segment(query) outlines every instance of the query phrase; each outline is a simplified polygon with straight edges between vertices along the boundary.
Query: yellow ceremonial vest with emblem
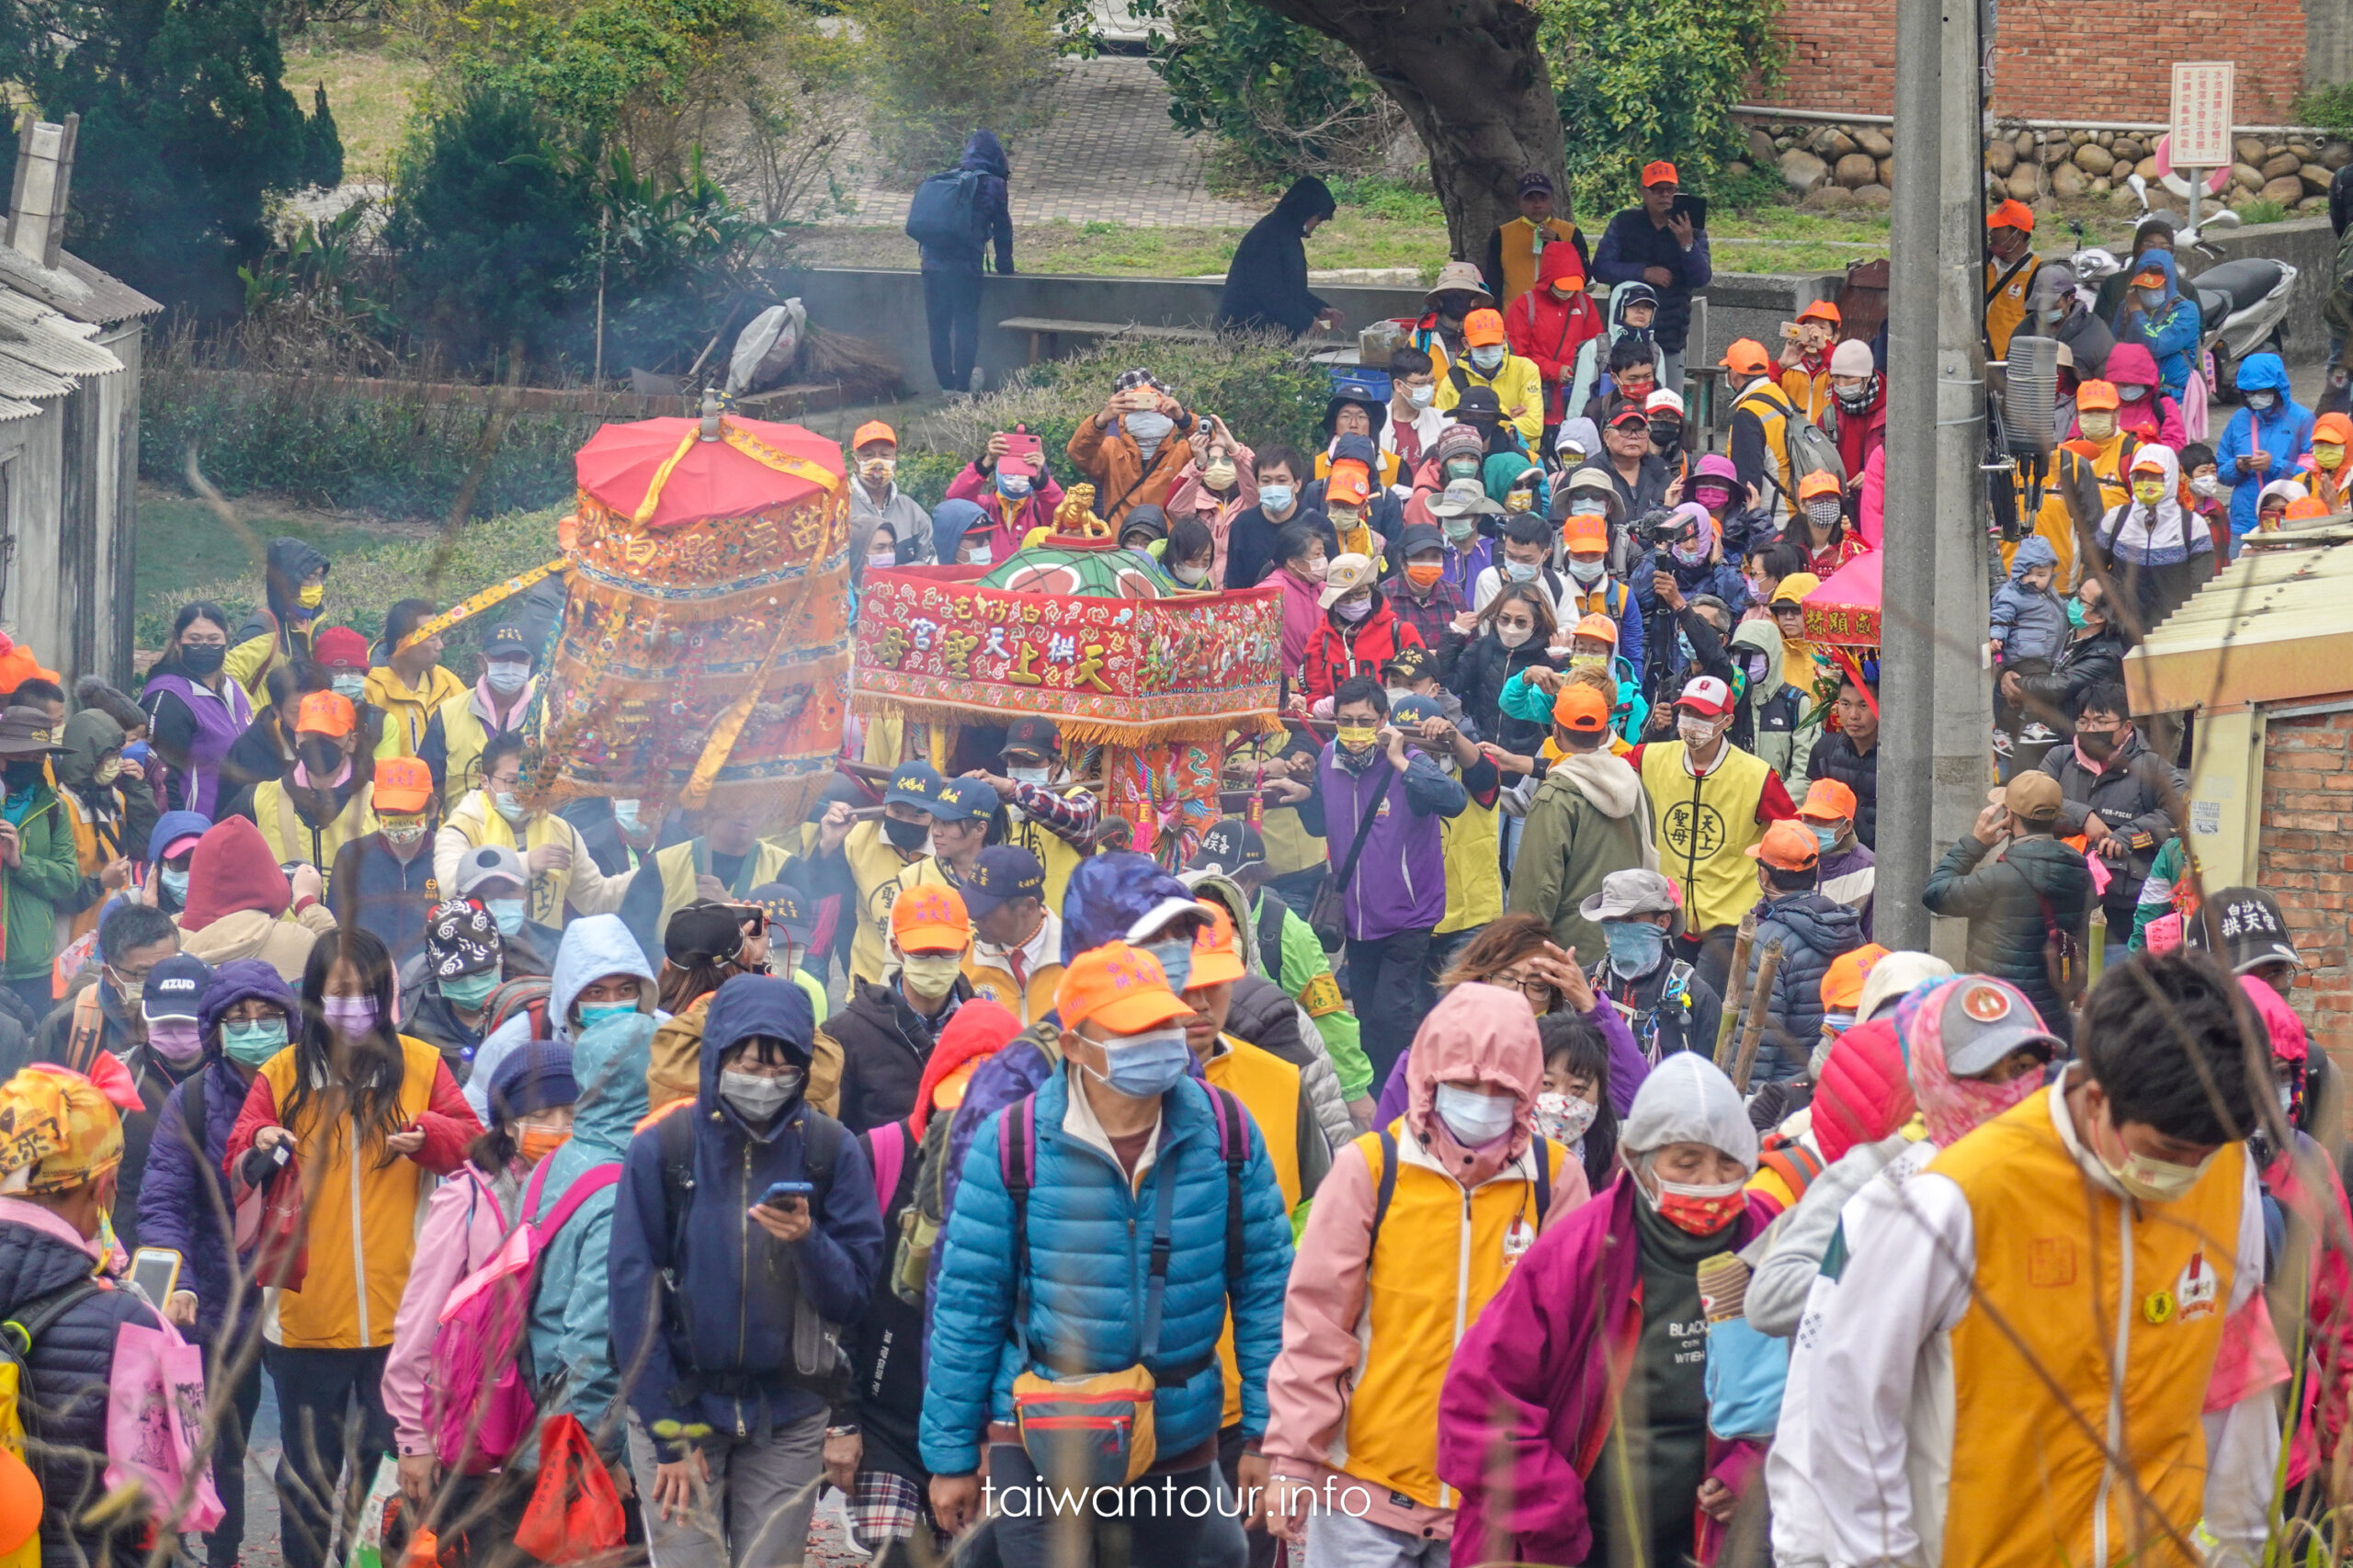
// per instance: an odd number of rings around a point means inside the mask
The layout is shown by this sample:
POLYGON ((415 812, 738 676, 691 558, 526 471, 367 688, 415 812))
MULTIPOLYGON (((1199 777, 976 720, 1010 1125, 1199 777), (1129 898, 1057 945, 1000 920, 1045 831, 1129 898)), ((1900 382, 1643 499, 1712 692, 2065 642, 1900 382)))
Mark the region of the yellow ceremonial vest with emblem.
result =
POLYGON ((1640 772, 1656 825, 1660 871, 1681 885, 1688 929, 1697 932, 1736 924, 1759 899, 1755 862, 1745 851, 1764 835, 1756 815, 1768 767, 1760 758, 1726 744, 1726 756, 1706 778, 1695 778, 1685 767, 1685 744, 1678 740, 1644 745, 1640 772))
MULTIPOLYGON (((572 849, 576 837, 572 824, 551 812, 540 812, 529 820, 520 842, 506 819, 493 807, 483 790, 476 789, 452 813, 448 825, 458 829, 472 846, 494 846, 511 848, 528 863, 530 851, 548 843, 572 849)), ((557 929, 563 927, 571 876, 569 869, 532 872, 526 892, 526 920, 532 924, 557 929)))
MULTIPOLYGON (((469 688, 440 705, 437 711, 441 722, 446 759, 443 797, 446 803, 452 806, 481 781, 472 776, 490 734, 482 718, 473 710, 474 690, 469 688)), ((536 676, 517 696, 517 710, 527 707, 537 691, 536 676)))
POLYGON ((1433 934, 1444 936, 1485 925, 1503 915, 1504 890, 1501 873, 1498 812, 1495 805, 1483 806, 1474 796, 1456 817, 1441 820, 1441 843, 1447 891, 1446 912, 1433 934))
POLYGON ((852 980, 869 983, 879 983, 889 959, 889 912, 900 890, 899 875, 911 862, 888 840, 878 819, 854 824, 844 842, 843 850, 856 887, 858 899, 857 922, 850 960, 852 980))
MULTIPOLYGON (((1507 312, 1511 303, 1534 287, 1540 262, 1534 242, 1537 226, 1525 217, 1515 217, 1498 226, 1504 297, 1498 307, 1507 312)), ((1545 220, 1542 226, 1548 235, 1547 244, 1574 244, 1578 233, 1574 223, 1564 218, 1555 217, 1545 220)))
MULTIPOLYGON (((1298 1210, 1302 1197, 1296 1133, 1302 1088, 1298 1067, 1228 1033, 1220 1037, 1224 1050, 1203 1064, 1205 1081, 1233 1095, 1250 1114, 1262 1137, 1288 1213, 1298 1210)), ((1219 1354, 1224 1382, 1223 1426, 1234 1426, 1242 1416, 1241 1384, 1230 1308, 1220 1338, 1219 1354)))
POLYGON ((1971 1305, 1950 1335, 1954 1433, 1941 1561, 1954 1568, 2043 1568, 2057 1562, 2186 1564, 2165 1533, 2142 1518, 2134 1483, 2185 1539, 2201 1519, 2207 1456, 2201 1413, 2233 1290, 2245 1173, 2243 1145, 2226 1144, 2188 1195, 2170 1204, 2130 1204, 2086 1181, 2053 1127, 2051 1093, 2039 1093, 1945 1151, 1926 1168, 1956 1183, 1971 1206, 1976 1257, 1971 1305), (2134 1479, 2107 1476, 2101 1443, 2116 1408, 2123 1424, 2115 1446, 2131 1460, 2134 1479), (2120 1368, 2122 1398, 2112 1405, 2111 1361, 2120 1368))
MULTIPOLYGON (((698 888, 697 850, 705 841, 696 838, 671 846, 658 852, 654 860, 662 883, 663 902, 655 933, 665 932, 671 917, 701 896, 698 888)), ((746 858, 750 862, 750 875, 740 877, 728 894, 730 900, 747 901, 752 889, 779 880, 794 856, 766 839, 756 841, 746 858)), ((703 864, 709 865, 708 851, 702 857, 703 864)))
POLYGON ((1038 858, 1044 871, 1044 902, 1047 908, 1059 914, 1069 878, 1083 858, 1075 847, 1039 822, 1008 813, 1010 827, 1006 842, 1029 851, 1038 858))
MULTIPOLYGON (((1440 1392, 1453 1351, 1541 1228, 1529 1153, 1466 1195, 1453 1177, 1434 1166, 1401 1118, 1389 1124, 1400 1158, 1392 1197, 1369 1259, 1358 1334, 1365 1348, 1342 1432, 1328 1462, 1368 1485, 1404 1494, 1424 1506, 1452 1508, 1461 1497, 1436 1475, 1438 1410, 1440 1392)), ((1559 1191, 1565 1148, 1547 1141, 1552 1193, 1545 1221, 1566 1210, 1559 1191)), ((1356 1140, 1378 1193, 1383 1166, 1383 1147, 1377 1132, 1356 1140)))
POLYGON ((1295 807, 1278 807, 1266 810, 1259 827, 1267 852, 1268 875, 1277 877, 1293 874, 1328 863, 1324 838, 1309 833, 1295 807))
POLYGON ((980 960, 976 944, 967 949, 961 969, 976 995, 995 1002, 1020 1018, 1025 1028, 1035 1023, 1055 1006, 1055 994, 1065 967, 1058 961, 1046 963, 1030 972, 1026 988, 1017 982, 1009 967, 980 960))
POLYGON ((438 709, 466 693, 467 688, 450 671, 438 665, 427 670, 422 691, 409 688, 388 665, 371 669, 365 679, 365 699, 383 711, 384 722, 375 755, 378 759, 415 756, 432 715, 438 709))
POLYGON ((2009 339, 2025 322, 2028 312, 2028 299, 2042 262, 2030 252, 2018 263, 2006 264, 1989 258, 1984 266, 1984 321, 1986 342, 1992 358, 2005 356, 2009 339))
POLYGON ((284 785, 266 779, 256 786, 252 804, 255 820, 278 865, 299 862, 313 865, 324 875, 331 870, 341 846, 378 830, 381 825, 371 809, 372 783, 362 783, 355 790, 341 813, 314 830, 301 818, 284 785))

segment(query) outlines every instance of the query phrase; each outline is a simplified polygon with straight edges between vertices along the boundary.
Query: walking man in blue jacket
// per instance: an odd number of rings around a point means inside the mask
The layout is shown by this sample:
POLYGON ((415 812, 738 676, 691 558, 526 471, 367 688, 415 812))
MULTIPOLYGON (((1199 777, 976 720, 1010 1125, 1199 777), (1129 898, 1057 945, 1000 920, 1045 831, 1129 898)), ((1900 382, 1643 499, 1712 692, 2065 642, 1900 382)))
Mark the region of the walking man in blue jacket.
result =
POLYGON ((1153 954, 1118 940, 1075 956, 1056 990, 1063 1066, 1029 1098, 1013 1103, 978 1130, 942 1244, 920 1437, 934 1515, 942 1528, 959 1532, 989 1512, 1005 1568, 1085 1568, 1099 1560, 1144 1568, 1194 1568, 1215 1494, 1223 1390, 1218 1343, 1231 1306, 1245 1449, 1237 1472, 1243 1508, 1256 1507, 1267 1471, 1256 1449, 1267 1421, 1266 1377, 1279 1346, 1292 1237, 1264 1138, 1236 1100, 1196 1079, 1184 1024, 1195 1010, 1173 993, 1153 954), (1091 1485, 1062 1461, 1046 1428, 1016 1426, 1016 1381, 1134 1374, 1150 1404, 1154 1449, 1129 1484, 1091 1485), (977 1471, 987 1444, 987 1496, 977 1471))
POLYGON ((866 1309, 881 1250, 881 1220, 870 1168, 854 1138, 804 1101, 814 1026, 811 1004, 795 983, 768 976, 736 975, 712 995, 704 1026, 700 1092, 631 1140, 609 1238, 610 1338, 635 1422, 630 1439, 655 1561, 666 1568, 778 1568, 803 1561, 838 1360, 833 1332, 866 1309))

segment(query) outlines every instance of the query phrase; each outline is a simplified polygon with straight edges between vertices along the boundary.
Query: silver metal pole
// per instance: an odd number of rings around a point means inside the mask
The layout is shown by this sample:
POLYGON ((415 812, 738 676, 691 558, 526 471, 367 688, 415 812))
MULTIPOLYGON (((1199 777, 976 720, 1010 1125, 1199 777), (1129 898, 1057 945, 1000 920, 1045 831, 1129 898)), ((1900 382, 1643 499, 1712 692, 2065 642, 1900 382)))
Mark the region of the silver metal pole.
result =
POLYGON ((1935 691, 1933 656, 1935 569, 1938 209, 1941 181, 1938 111, 1944 74, 1940 0, 1897 0, 1895 176, 1891 212, 1886 483, 1882 544, 1881 679, 1874 932, 1891 949, 1926 949, 1930 923, 1920 899, 1928 869, 1935 691))

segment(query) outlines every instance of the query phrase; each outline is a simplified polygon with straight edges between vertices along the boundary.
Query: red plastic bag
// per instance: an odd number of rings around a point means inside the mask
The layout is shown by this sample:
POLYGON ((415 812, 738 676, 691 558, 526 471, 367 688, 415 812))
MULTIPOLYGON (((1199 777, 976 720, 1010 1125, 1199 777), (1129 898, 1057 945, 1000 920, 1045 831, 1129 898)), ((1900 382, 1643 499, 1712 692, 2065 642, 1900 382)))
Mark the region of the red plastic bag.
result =
POLYGON ((540 1462, 533 1491, 514 1535, 515 1546, 545 1562, 553 1564, 580 1561, 621 1545, 626 1528, 622 1502, 608 1471, 580 1421, 567 1414, 549 1417, 540 1429, 540 1462))
POLYGON ((259 1187, 245 1189, 238 1197, 234 1210, 234 1245, 240 1256, 253 1257, 256 1284, 299 1291, 307 1272, 307 1230, 302 1181, 299 1161, 290 1157, 288 1163, 259 1187))

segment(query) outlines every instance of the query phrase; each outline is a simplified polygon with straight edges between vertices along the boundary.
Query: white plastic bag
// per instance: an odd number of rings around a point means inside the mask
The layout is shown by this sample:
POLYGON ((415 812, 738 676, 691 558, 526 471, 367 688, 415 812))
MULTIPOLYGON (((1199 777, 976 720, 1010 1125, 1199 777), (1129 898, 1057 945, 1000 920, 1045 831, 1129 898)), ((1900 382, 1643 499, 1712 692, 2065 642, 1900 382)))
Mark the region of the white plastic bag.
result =
POLYGON ((397 1460, 390 1455, 383 1457, 361 1507, 358 1526, 347 1558, 346 1568, 384 1568, 383 1539, 385 1517, 389 1505, 400 1495, 397 1460))
POLYGON ((731 355, 727 388, 729 395, 743 395, 772 383, 785 373, 799 352, 806 324, 806 312, 800 298, 796 297, 760 312, 741 333, 731 355))

